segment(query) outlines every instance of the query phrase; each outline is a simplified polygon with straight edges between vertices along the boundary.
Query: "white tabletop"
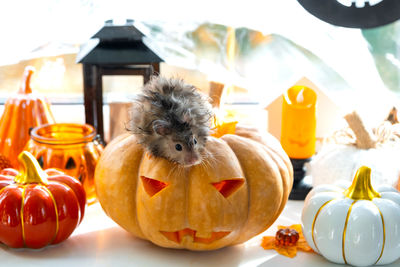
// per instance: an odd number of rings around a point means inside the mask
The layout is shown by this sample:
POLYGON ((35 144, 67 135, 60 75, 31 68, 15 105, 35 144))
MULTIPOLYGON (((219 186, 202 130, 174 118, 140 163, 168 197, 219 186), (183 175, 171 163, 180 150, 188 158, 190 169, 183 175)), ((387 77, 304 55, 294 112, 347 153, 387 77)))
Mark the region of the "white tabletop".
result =
MULTIPOLYGON (((102 210, 98 203, 88 207, 83 221, 70 238, 60 244, 38 250, 18 249, 12 249, 0 244, 0 266, 21 266, 60 267, 65 266, 72 267, 83 266, 87 267, 92 266, 100 267, 107 266, 121 267, 126 266, 171 266, 176 267, 185 266, 216 266, 220 267, 227 266, 231 267, 238 266, 244 267, 263 266, 317 267, 342 266, 330 263, 320 256, 315 254, 299 252, 297 256, 293 259, 282 256, 273 250, 264 250, 260 245, 262 236, 275 234, 277 224, 286 225, 300 223, 300 216, 304 201, 289 201, 283 212, 274 225, 266 231, 243 244, 225 248, 216 251, 198 252, 160 248, 147 241, 140 240, 132 236, 109 219, 102 210)), ((400 266, 400 260, 395 263, 387 266, 400 266)))

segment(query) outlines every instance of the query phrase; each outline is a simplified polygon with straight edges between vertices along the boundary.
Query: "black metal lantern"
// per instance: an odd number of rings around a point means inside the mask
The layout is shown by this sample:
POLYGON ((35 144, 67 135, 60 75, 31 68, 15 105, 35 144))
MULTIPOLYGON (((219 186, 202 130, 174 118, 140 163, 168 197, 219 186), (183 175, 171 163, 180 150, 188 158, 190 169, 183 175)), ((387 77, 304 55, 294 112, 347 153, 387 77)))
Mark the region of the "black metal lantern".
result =
POLYGON ((143 82, 146 83, 153 74, 159 74, 160 62, 164 61, 143 42, 144 35, 133 25, 133 20, 126 20, 126 25, 114 25, 113 20, 108 20, 102 29, 93 36, 87 43, 82 46, 77 58, 77 63, 83 63, 84 99, 85 113, 86 123, 93 125, 104 141, 103 112, 103 91, 102 76, 107 75, 136 75, 143 76, 143 82))

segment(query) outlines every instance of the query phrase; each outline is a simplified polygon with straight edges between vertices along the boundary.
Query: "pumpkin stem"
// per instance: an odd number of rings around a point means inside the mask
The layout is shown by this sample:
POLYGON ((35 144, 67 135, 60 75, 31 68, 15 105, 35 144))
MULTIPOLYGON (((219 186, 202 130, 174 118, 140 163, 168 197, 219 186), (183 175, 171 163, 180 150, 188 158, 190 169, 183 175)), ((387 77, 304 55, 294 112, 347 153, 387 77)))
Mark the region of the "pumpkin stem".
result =
POLYGON ((35 158, 32 154, 26 151, 24 151, 19 154, 18 159, 21 167, 22 165, 22 169, 19 173, 14 179, 14 183, 15 182, 19 184, 31 184, 29 183, 47 184, 48 182, 47 177, 49 176, 44 172, 35 158))
POLYGON ((225 85, 221 83, 214 82, 210 82, 210 85, 209 96, 211 99, 211 103, 213 108, 220 108, 221 100, 221 98, 225 85))
POLYGON ((22 83, 20 89, 18 93, 27 94, 32 93, 32 90, 30 85, 31 79, 32 76, 35 71, 35 68, 31 66, 27 66, 25 69, 23 76, 22 83))
POLYGON ((371 200, 374 198, 379 198, 381 195, 373 189, 372 185, 371 184, 371 168, 365 166, 361 166, 357 171, 353 180, 352 184, 344 193, 345 196, 354 200, 371 200))
POLYGON ((393 107, 390 112, 387 118, 386 117, 386 121, 388 121, 392 124, 400 123, 399 122, 397 116, 397 111, 396 107, 393 107))
POLYGON ((368 149, 376 147, 377 142, 376 141, 373 136, 372 132, 367 129, 362 121, 362 120, 356 111, 352 112, 352 113, 348 114, 344 117, 346 120, 349 126, 354 133, 356 137, 356 146, 361 149, 368 149))
POLYGON ((220 123, 216 117, 214 117, 214 123, 215 127, 212 128, 210 132, 210 135, 214 137, 219 138, 227 134, 235 134, 236 129, 237 121, 228 122, 224 122, 220 123))

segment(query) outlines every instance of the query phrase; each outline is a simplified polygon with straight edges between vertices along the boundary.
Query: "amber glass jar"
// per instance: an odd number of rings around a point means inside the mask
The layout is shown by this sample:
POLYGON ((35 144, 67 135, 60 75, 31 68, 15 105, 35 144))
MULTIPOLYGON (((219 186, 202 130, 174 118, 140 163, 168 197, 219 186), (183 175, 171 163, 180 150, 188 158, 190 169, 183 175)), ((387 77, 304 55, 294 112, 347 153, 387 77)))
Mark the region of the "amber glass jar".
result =
POLYGON ((95 130, 91 125, 83 124, 60 123, 58 124, 48 124, 34 128, 30 133, 30 139, 26 145, 25 149, 33 154, 37 159, 43 169, 56 168, 71 176, 80 180, 83 185, 87 195, 88 204, 95 202, 96 198, 94 184, 94 173, 96 164, 99 159, 100 155, 103 150, 103 145, 99 143, 95 130))

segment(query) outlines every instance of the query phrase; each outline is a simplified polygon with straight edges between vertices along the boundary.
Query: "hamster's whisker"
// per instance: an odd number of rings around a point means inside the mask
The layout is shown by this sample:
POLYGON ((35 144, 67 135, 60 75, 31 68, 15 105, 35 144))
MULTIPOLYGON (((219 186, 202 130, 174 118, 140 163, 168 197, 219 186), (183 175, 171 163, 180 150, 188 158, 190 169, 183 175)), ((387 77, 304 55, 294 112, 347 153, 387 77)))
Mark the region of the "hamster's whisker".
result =
POLYGON ((177 167, 177 164, 173 164, 173 166, 169 171, 168 176, 167 174, 167 178, 170 178, 171 174, 174 172, 177 167))

